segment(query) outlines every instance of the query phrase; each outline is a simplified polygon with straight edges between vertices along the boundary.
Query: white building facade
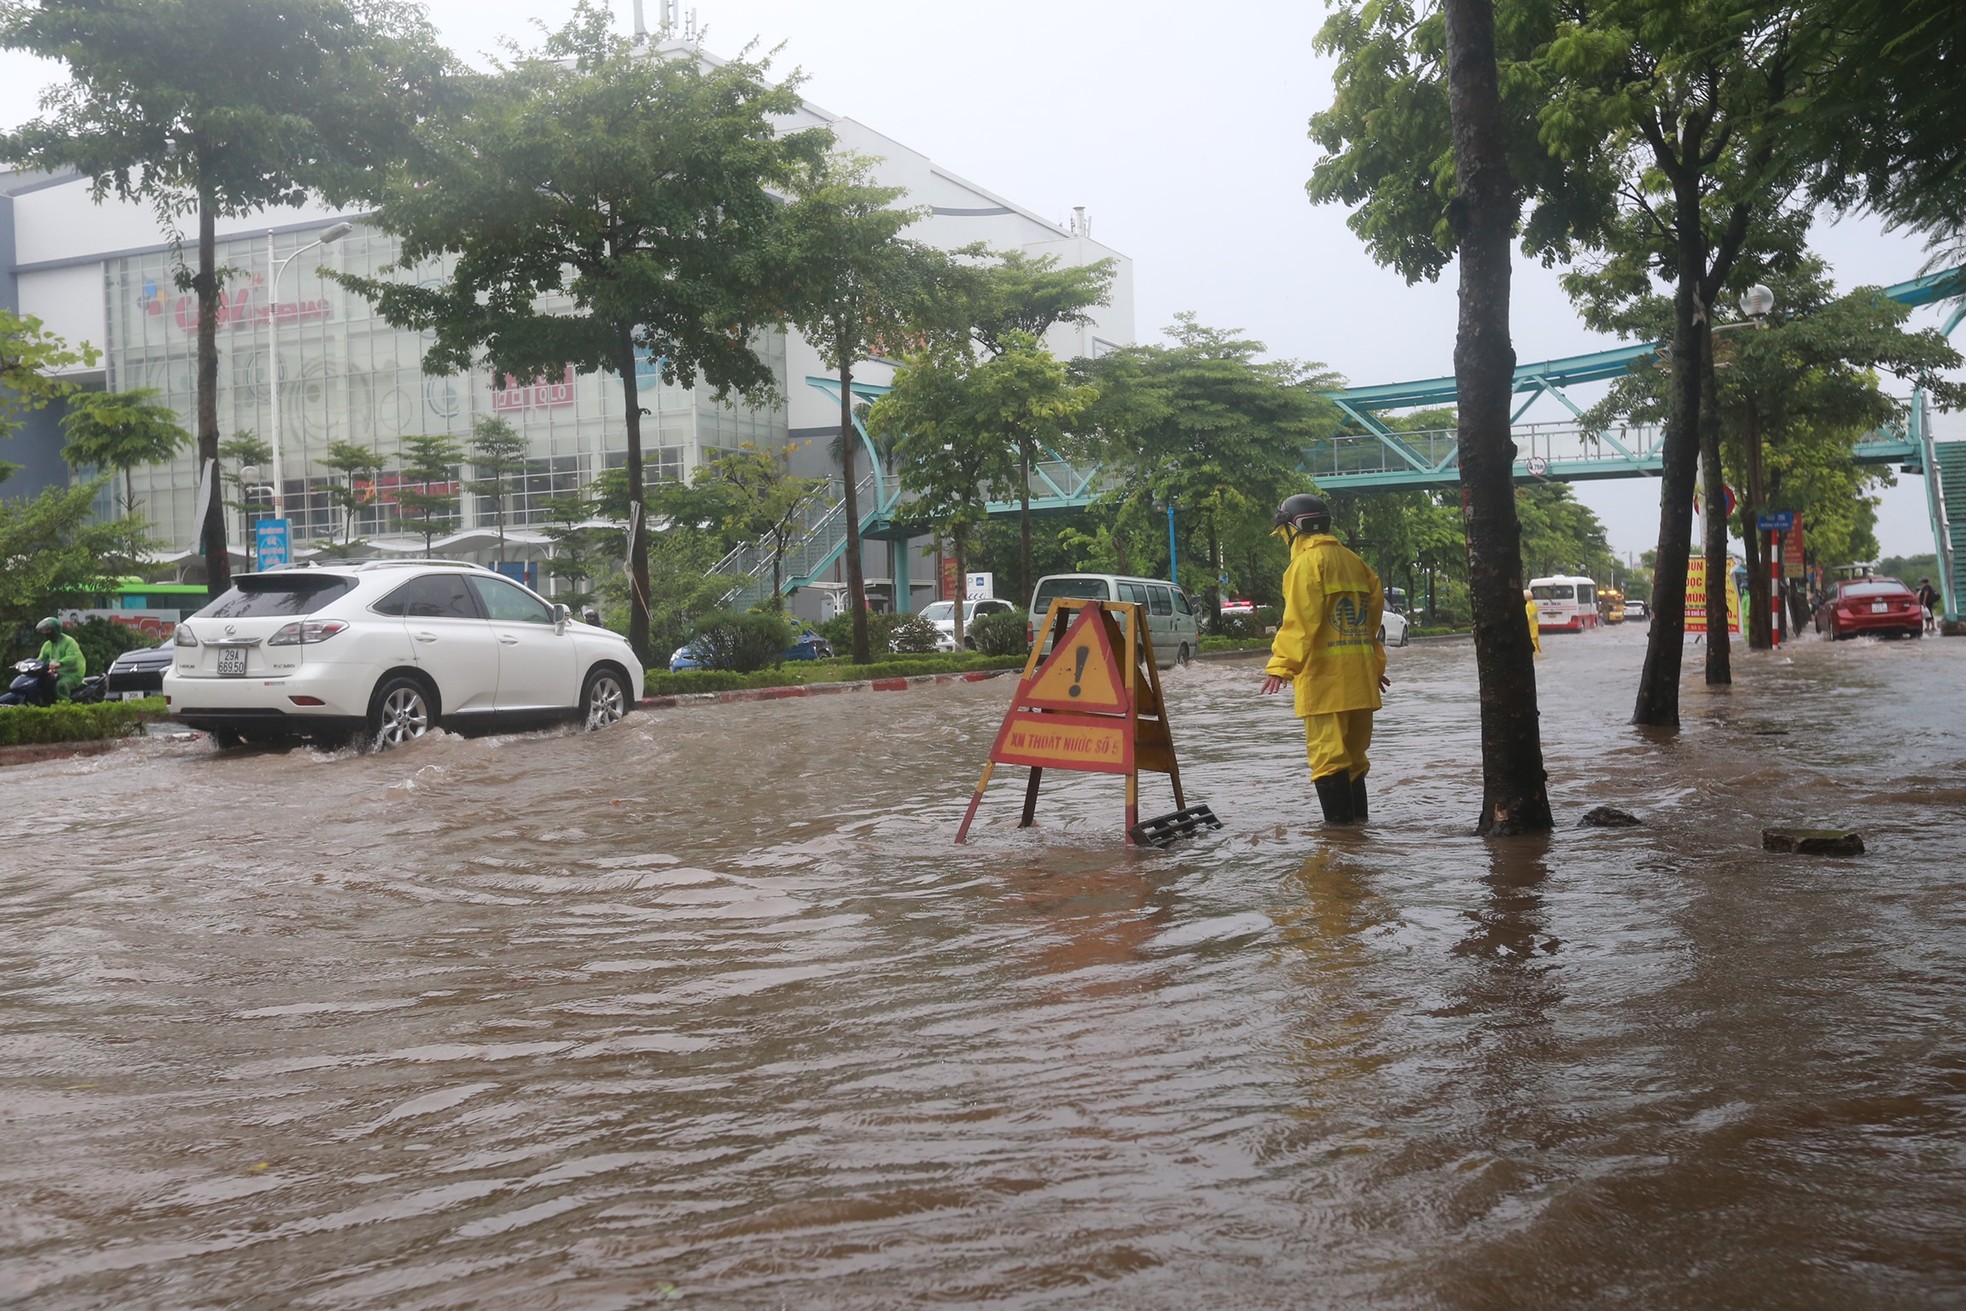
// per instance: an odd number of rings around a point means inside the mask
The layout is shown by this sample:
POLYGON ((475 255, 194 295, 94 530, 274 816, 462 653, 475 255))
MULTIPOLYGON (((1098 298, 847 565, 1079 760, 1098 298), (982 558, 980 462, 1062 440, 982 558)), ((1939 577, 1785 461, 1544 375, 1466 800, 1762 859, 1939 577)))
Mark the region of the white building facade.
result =
MULTIPOLYGON (((404 437, 440 433, 467 445, 475 419, 491 415, 511 422, 528 440, 528 470, 506 505, 506 524, 521 529, 546 517, 546 503, 626 460, 620 380, 600 373, 513 380, 483 369, 441 378, 421 372, 425 335, 394 328, 318 270, 374 275, 397 259, 396 241, 352 214, 307 207, 218 222, 218 263, 227 275, 219 328, 218 419, 222 438, 246 432, 278 447, 284 509, 297 547, 352 536, 380 544, 405 531, 394 511, 395 468, 404 437), (322 463, 336 441, 373 450, 386 472, 357 489, 364 500, 351 522, 329 489, 347 478, 322 463), (310 248, 343 219, 354 223, 347 234, 310 248)), ((87 386, 123 391, 147 387, 195 427, 196 302, 177 282, 178 253, 149 207, 93 197, 86 178, 0 175, 0 305, 36 319, 71 344, 91 344, 102 357, 69 375, 87 386)), ((931 210, 907 235, 948 250, 975 242, 1077 265, 1111 257, 1118 266, 1111 301, 1089 326, 1054 329, 1050 344, 1061 357, 1091 356, 1133 341, 1131 262, 1092 239, 1083 220, 1061 226, 968 182, 895 141, 808 103, 788 126, 830 125, 842 150, 880 159, 875 177, 908 192, 901 203, 931 210)), ((813 348, 790 329, 767 334, 757 347, 775 376, 781 400, 767 409, 720 402, 706 389, 662 385, 651 368, 642 378, 644 458, 649 479, 688 479, 708 458, 747 443, 774 449, 794 444, 797 470, 813 474, 826 465, 838 424, 838 395, 808 382, 830 374, 813 348)), ((161 548, 184 553, 184 576, 195 576, 197 469, 189 450, 172 464, 135 471, 135 494, 161 548)), ((40 411, 0 447, 0 458, 22 466, 0 495, 27 495, 71 477, 60 453, 59 412, 40 411)), ((913 575, 892 601, 910 609, 932 583, 933 561, 870 543, 865 563, 869 578, 913 575)), ((496 517, 488 500, 461 488, 459 530, 448 553, 485 559, 484 533, 496 517)), ((227 533, 244 568, 248 521, 235 512, 227 533)), ((886 382, 889 367, 872 361, 856 368, 856 381, 886 382)), ((261 468, 258 495, 270 500, 271 468, 261 468)))

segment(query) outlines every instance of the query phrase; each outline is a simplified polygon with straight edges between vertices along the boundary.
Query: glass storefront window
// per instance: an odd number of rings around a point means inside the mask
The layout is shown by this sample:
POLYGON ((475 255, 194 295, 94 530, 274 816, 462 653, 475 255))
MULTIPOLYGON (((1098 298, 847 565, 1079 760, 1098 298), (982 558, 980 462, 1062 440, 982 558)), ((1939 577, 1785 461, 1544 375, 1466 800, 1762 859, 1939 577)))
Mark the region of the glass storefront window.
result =
MULTIPOLYGON (((297 545, 343 537, 348 513, 333 494, 346 477, 322 464, 333 442, 350 442, 375 451, 388 471, 396 468, 405 436, 443 433, 467 447, 477 418, 501 417, 529 438, 529 466, 520 491, 509 496, 508 526, 548 519, 547 504, 626 459, 621 382, 611 375, 560 374, 526 379, 495 377, 485 368, 461 376, 427 377, 420 370, 426 336, 391 328, 361 299, 320 274, 320 269, 375 275, 393 264, 399 248, 389 235, 359 226, 341 239, 298 256, 280 274, 276 297, 267 286, 269 247, 264 235, 221 240, 217 258, 226 275, 219 327, 219 405, 221 440, 243 432, 271 442, 275 366, 269 321, 277 316, 280 451, 286 507, 297 545)), ((196 297, 178 288, 172 253, 160 249, 105 261, 107 386, 115 390, 151 388, 195 430, 196 297)), ((685 388, 642 379, 644 455, 650 482, 682 480, 701 463, 704 448, 786 441, 786 410, 722 405, 703 387, 685 388)), ((196 457, 189 449, 175 463, 136 473, 140 509, 160 543, 195 547, 196 457)), ((380 494, 356 510, 355 536, 420 535, 380 494)), ((271 259, 282 260, 318 238, 326 224, 275 235, 271 259)), ((785 392, 785 334, 771 331, 756 344, 785 392)), ((495 519, 488 500, 475 498, 460 514, 485 525, 495 519)), ((251 520, 242 506, 228 513, 232 532, 245 530, 251 520)), ((436 265, 413 271, 419 281, 436 281, 445 271, 436 265)))

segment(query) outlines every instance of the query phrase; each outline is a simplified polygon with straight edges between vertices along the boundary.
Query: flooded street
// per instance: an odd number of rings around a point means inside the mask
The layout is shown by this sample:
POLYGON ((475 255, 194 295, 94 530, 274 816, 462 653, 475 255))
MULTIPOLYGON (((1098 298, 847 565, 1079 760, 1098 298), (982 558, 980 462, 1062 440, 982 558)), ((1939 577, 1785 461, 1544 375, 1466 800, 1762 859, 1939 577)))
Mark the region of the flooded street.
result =
MULTIPOLYGON (((1481 801, 1472 646, 1453 640, 1393 651, 1364 831, 1322 835, 1288 698, 1259 698, 1260 661, 1207 662, 1165 677, 1188 799, 1210 803, 1227 827, 1165 853, 1121 846, 1121 779, 1047 773, 1035 830, 1015 828, 1025 771, 1000 768, 966 847, 951 845, 1013 681, 639 713, 604 733, 428 740, 380 757, 153 742, 97 758, 0 770, 0 1302, 42 1308, 880 1307, 1916 1308, 1966 1305, 1966 736, 1966 641, 1799 643, 1772 657, 1736 652, 1737 686, 1709 694, 1690 646, 1679 735, 1628 727, 1645 636, 1634 626, 1546 639, 1538 671, 1557 834, 1490 843, 1469 836, 1481 801), (1848 824, 1870 849, 1853 860, 1763 854, 1765 824, 1848 824), (1640 829, 1579 829, 1601 802, 1639 814, 1640 829)), ((1173 809, 1164 777, 1147 775, 1141 814, 1173 809)))

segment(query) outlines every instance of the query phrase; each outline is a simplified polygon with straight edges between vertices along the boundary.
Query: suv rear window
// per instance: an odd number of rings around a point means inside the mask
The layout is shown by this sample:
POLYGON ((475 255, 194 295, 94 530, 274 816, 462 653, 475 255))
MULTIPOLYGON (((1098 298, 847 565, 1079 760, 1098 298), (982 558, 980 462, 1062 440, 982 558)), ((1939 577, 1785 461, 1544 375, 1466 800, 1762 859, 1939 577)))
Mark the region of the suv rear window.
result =
POLYGON ((345 576, 279 572, 268 574, 244 575, 236 579, 232 588, 196 612, 196 617, 226 619, 292 616, 310 614, 351 591, 356 581, 345 576))

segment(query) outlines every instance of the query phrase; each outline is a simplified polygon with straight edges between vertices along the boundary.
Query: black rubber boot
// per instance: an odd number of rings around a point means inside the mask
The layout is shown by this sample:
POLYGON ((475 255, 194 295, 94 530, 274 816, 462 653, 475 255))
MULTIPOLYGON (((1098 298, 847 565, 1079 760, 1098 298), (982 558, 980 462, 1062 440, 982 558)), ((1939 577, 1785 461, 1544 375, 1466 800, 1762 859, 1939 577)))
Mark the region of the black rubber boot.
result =
POLYGON ((1368 817, 1368 808, 1365 775, 1351 776, 1350 783, 1351 800, 1355 821, 1364 822, 1368 817))
POLYGON ((1318 777, 1313 780, 1326 824, 1337 825, 1353 823, 1355 819, 1352 784, 1348 775, 1342 773, 1318 777))

